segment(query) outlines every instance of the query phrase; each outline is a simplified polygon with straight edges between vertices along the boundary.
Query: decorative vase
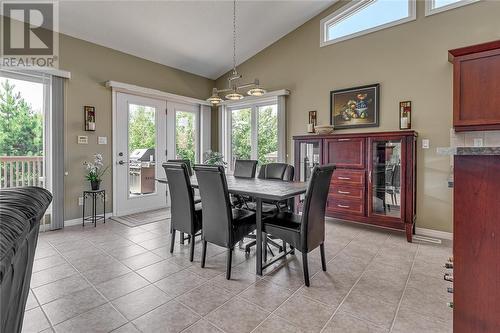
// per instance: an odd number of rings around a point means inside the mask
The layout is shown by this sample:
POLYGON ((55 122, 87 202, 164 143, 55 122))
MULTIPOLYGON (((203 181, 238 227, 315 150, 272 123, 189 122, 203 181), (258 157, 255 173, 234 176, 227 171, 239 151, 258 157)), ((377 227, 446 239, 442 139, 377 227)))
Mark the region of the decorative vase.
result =
POLYGON ((95 190, 99 190, 101 180, 100 182, 100 180, 98 181, 91 181, 91 189, 95 191, 95 190))

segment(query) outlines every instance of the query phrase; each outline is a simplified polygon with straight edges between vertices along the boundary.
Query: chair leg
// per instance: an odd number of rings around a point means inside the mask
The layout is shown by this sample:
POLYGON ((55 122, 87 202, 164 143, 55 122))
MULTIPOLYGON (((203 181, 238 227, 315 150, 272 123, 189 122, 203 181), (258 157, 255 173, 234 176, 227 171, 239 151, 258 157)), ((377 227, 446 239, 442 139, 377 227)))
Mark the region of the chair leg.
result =
POLYGON ((175 229, 172 229, 171 234, 170 252, 171 253, 173 253, 174 246, 175 240, 175 236, 176 232, 175 229))
POLYGON ((230 280, 231 275, 231 271, 232 255, 233 250, 234 249, 231 248, 227 249, 227 256, 226 273, 226 279, 229 280, 230 280))
POLYGON ((307 253, 302 253, 303 265, 303 269, 305 284, 308 288, 310 285, 308 268, 308 262, 307 253))
POLYGON ((325 271, 327 270, 326 267, 325 252, 324 247, 324 243, 323 243, 321 244, 320 245, 320 251, 322 267, 322 270, 325 271))
POLYGON ((201 268, 204 268, 205 266, 206 253, 207 243, 205 240, 202 240, 202 251, 201 264, 201 268))
POLYGON ((194 256, 195 237, 193 234, 191 237, 190 235, 190 262, 193 262, 194 256))

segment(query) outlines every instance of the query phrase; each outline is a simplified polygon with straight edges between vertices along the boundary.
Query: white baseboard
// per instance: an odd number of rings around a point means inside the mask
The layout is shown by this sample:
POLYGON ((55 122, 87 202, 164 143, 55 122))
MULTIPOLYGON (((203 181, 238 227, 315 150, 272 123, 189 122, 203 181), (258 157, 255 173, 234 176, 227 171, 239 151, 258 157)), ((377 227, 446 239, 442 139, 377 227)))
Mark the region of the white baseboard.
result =
POLYGON ((431 229, 423 228, 416 227, 415 233, 418 235, 433 237, 441 239, 452 240, 453 238, 453 233, 435 230, 431 229))
MULTIPOLYGON (((77 219, 66 220, 64 221, 64 225, 65 227, 77 225, 81 225, 82 223, 82 218, 75 218, 77 219)), ((113 216, 113 213, 106 213, 106 219, 107 219, 113 216)), ((88 221, 85 222, 89 223, 88 221)), ((88 217, 90 217, 89 215, 88 217)))

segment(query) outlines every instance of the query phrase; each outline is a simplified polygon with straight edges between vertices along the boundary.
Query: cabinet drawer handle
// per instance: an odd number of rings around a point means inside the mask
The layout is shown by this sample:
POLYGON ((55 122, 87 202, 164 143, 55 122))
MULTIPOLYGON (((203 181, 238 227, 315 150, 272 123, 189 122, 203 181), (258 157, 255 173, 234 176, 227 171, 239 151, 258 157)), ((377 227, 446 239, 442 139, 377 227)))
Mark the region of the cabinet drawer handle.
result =
POLYGON ((338 190, 338 193, 343 194, 350 194, 351 192, 344 191, 338 190))
POLYGON ((351 178, 349 177, 345 177, 339 176, 338 179, 343 180, 351 180, 351 178))
POLYGON ((338 204, 337 206, 341 208, 350 208, 350 206, 338 204))
POLYGON ((339 142, 344 141, 349 141, 352 139, 338 139, 339 142))

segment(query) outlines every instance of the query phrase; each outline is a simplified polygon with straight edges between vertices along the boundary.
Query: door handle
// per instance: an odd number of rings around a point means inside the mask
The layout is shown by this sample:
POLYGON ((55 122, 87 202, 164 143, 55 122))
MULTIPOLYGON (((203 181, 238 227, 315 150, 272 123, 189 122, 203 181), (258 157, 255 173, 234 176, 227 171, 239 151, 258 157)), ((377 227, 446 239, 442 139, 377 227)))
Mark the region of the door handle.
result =
POLYGON ((351 139, 338 139, 339 142, 346 141, 351 141, 351 139))
POLYGON ((350 206, 338 204, 337 206, 341 208, 350 208, 350 206))
POLYGON ((121 160, 117 162, 119 163, 117 164, 122 165, 127 164, 129 163, 122 160, 121 160))
POLYGON ((350 194, 350 192, 338 190, 338 193, 343 194, 350 194))
POLYGON ((349 180, 352 178, 348 177, 345 177, 339 176, 338 179, 343 180, 349 180))

